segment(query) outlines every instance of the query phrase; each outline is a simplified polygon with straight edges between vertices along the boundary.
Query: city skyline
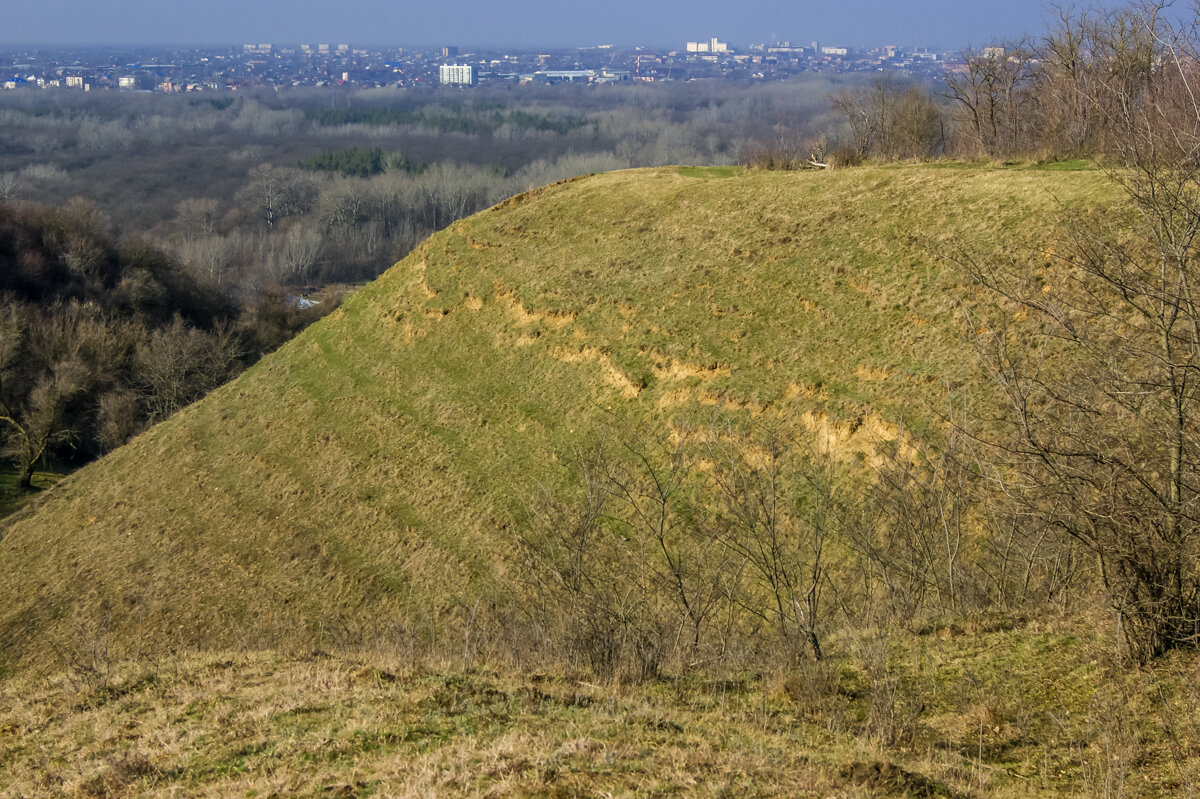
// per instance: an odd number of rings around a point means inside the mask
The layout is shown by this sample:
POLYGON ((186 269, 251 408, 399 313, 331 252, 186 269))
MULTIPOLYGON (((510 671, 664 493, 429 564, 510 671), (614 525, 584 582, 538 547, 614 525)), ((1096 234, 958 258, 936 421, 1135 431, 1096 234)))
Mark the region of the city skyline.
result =
POLYGON ((452 43, 464 47, 575 47, 604 44, 683 48, 685 41, 718 37, 736 47, 759 42, 788 41, 806 44, 813 40, 857 47, 887 44, 953 47, 983 44, 1043 28, 1046 13, 1043 0, 1011 0, 1007 2, 957 2, 953 0, 916 0, 904 3, 858 0, 834 7, 777 0, 740 4, 667 0, 645 4, 616 0, 579 8, 537 0, 513 0, 505 5, 469 0, 455 4, 389 3, 378 0, 351 0, 338 6, 336 13, 316 1, 250 0, 213 0, 194 12, 185 8, 164 16, 161 5, 144 0, 119 0, 101 5, 85 0, 48 0, 40 4, 17 4, 6 10, 0 46, 75 45, 226 44, 240 42, 348 42, 364 45, 429 46, 452 43))

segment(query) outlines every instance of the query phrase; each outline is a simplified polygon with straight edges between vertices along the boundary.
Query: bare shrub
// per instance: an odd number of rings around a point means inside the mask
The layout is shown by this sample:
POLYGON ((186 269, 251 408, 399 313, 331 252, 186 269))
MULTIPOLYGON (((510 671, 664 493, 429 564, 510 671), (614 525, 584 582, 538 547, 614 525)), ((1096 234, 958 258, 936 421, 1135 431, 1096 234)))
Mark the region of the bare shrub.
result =
POLYGON ((861 668, 866 680, 867 715, 863 725, 863 733, 868 739, 886 747, 899 747, 911 745, 918 731, 920 717, 925 708, 925 703, 910 686, 905 686, 900 676, 888 663, 887 643, 878 639, 864 644, 859 654, 861 668))
POLYGON ((821 639, 828 622, 825 600, 830 584, 829 568, 831 540, 840 533, 843 509, 835 497, 833 461, 818 454, 815 447, 797 452, 780 435, 768 434, 760 440, 726 427, 723 438, 708 440, 705 448, 714 465, 711 477, 721 515, 716 537, 747 567, 758 590, 744 592, 738 599, 741 608, 765 622, 776 633, 781 650, 791 661, 807 655, 818 661, 823 657, 821 639))
POLYGON ((107 452, 123 444, 139 431, 143 425, 139 399, 137 393, 128 389, 118 389, 103 394, 98 401, 98 442, 102 450, 107 452))
POLYGON ((573 457, 577 476, 567 494, 547 492, 529 504, 523 524, 525 549, 536 569, 537 618, 561 652, 607 674, 622 670, 646 675, 669 663, 684 669, 707 667, 756 652, 768 662, 793 664, 824 659, 822 638, 829 631, 834 607, 827 594, 836 588, 831 569, 846 518, 841 500, 835 498, 833 465, 801 447, 791 448, 779 436, 749 434, 722 427, 707 432, 677 423, 669 436, 622 435, 622 444, 573 457))
POLYGON ((1118 799, 1126 795, 1126 784, 1141 748, 1136 729, 1136 722, 1130 711, 1131 697, 1126 696, 1119 682, 1101 688, 1094 696, 1088 708, 1087 731, 1090 742, 1079 749, 1080 765, 1084 780, 1091 794, 1102 799, 1118 799))
POLYGON ((189 327, 177 315, 170 325, 152 332, 146 342, 138 345, 134 358, 136 375, 142 389, 142 399, 152 421, 158 421, 199 398, 228 379, 238 354, 236 338, 229 328, 219 327, 211 333, 189 327))
POLYGON ((901 82, 890 75, 876 78, 868 84, 850 89, 843 89, 831 96, 830 101, 843 118, 850 133, 849 141, 842 144, 859 158, 876 157, 889 159, 928 158, 941 154, 945 148, 944 122, 941 109, 921 87, 901 82))

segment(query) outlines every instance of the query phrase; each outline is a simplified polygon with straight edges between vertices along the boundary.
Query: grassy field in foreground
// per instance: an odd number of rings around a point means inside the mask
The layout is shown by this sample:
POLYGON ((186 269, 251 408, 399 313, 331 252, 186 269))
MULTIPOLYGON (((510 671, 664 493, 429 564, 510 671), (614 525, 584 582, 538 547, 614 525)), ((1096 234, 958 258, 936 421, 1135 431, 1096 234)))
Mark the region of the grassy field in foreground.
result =
POLYGON ((1111 643, 1083 624, 1059 622, 1006 629, 933 627, 921 635, 900 633, 842 641, 830 663, 775 674, 662 680, 635 686, 596 684, 589 677, 415 664, 403 656, 284 656, 268 652, 217 654, 132 663, 95 660, 85 669, 49 678, 21 675, 0 679, 0 796, 505 796, 518 797, 653 796, 749 797, 762 796, 1181 796, 1200 787, 1200 710, 1195 662, 1178 657, 1133 672, 1110 660, 1111 643))

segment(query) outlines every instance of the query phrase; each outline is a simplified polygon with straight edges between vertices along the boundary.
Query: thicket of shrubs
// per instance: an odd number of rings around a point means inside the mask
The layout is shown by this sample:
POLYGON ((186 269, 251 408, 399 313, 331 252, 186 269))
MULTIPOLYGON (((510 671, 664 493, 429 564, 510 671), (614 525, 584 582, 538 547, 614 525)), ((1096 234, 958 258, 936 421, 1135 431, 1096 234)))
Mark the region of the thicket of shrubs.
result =
POLYGON ((150 423, 159 421, 221 384, 333 306, 329 302, 301 312, 278 287, 236 298, 196 279, 173 259, 140 238, 113 239, 99 210, 79 199, 60 209, 0 207, 0 451, 15 463, 20 484, 27 487, 35 467, 49 458, 61 464, 86 461, 121 444, 150 423))
POLYGON ((604 446, 562 457, 565 489, 531 498, 520 525, 529 565, 525 618, 544 654, 603 675, 638 680, 669 672, 794 666, 821 662, 838 630, 888 626, 915 629, 940 618, 1010 619, 1020 614, 1063 609, 1088 591, 1094 568, 1079 542, 1046 533, 987 502, 987 482, 960 435, 936 448, 915 448, 910 439, 882 445, 873 468, 834 452, 817 434, 710 419, 703 424, 675 426, 670 435, 621 433, 604 446))

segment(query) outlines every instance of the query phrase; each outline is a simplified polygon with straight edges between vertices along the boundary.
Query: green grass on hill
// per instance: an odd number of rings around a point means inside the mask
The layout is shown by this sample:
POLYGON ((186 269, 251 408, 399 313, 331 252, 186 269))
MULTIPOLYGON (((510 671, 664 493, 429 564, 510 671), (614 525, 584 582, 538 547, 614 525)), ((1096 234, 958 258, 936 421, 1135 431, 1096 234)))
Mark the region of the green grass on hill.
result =
POLYGON ((521 564, 514 556, 514 516, 539 487, 562 480, 561 457, 612 430, 670 429, 679 418, 702 421, 717 413, 789 429, 820 428, 843 455, 863 454, 904 425, 935 428, 949 392, 973 391, 973 354, 963 342, 962 303, 974 302, 974 288, 939 254, 964 245, 1041 265, 1060 204, 1103 204, 1114 195, 1097 173, 905 167, 800 173, 732 172, 656 169, 591 176, 523 195, 441 232, 338 310, 237 380, 42 495, 0 530, 0 649, 13 664, 60 664, 97 645, 128 653, 186 647, 304 647, 415 639, 443 643, 463 633, 473 617, 519 592, 521 564))
POLYGON ((705 167, 690 166, 679 168, 679 173, 685 177, 700 178, 729 178, 744 171, 743 169, 731 166, 705 167))
POLYGON ((1051 171, 1076 171, 1093 170, 1097 168, 1094 163, 1086 159, 1067 159, 1046 162, 1038 165, 1039 169, 1051 171))
POLYGON ((515 543, 525 502, 566 482, 564 462, 591 443, 726 421, 819 436, 849 472, 904 429, 938 433, 950 397, 987 396, 976 370, 965 311, 982 298, 945 256, 965 249, 1051 270, 1061 207, 1107 208, 1118 198, 1095 170, 902 166, 788 174, 680 167, 590 176, 522 195, 449 228, 243 377, 33 499, 0 526, 0 795, 481 796, 1181 796, 1200 787, 1200 698, 1196 656, 1177 652, 1140 670, 1123 663, 1106 613, 1055 594, 1034 612, 914 619, 905 629, 831 624, 823 662, 768 666, 753 675, 684 667, 634 687, 538 660, 536 640, 514 651, 504 634, 530 634, 529 567, 515 543))

